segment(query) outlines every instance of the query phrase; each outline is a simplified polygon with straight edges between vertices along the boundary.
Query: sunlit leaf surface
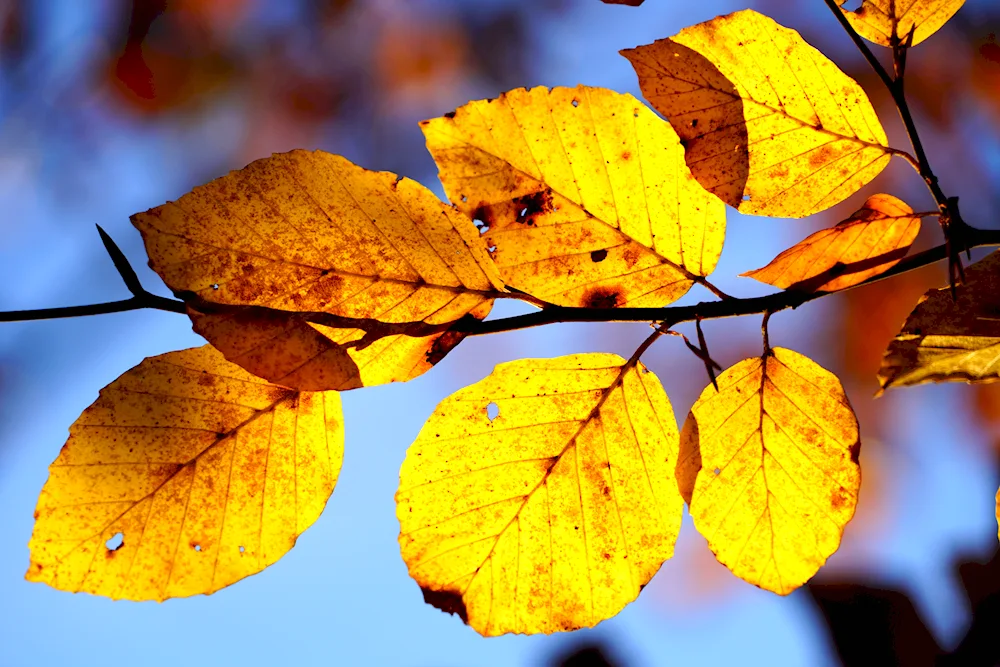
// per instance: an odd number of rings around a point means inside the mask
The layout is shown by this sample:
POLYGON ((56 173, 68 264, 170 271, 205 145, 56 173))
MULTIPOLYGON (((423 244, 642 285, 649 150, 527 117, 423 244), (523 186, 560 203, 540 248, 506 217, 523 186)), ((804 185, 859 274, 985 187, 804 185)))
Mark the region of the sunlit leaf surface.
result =
POLYGON ((235 362, 273 382, 308 390, 343 389, 408 379, 432 366, 457 340, 438 342, 443 333, 424 334, 423 324, 448 324, 474 312, 484 317, 493 298, 503 292, 503 285, 471 221, 420 185, 387 172, 371 172, 334 155, 320 152, 295 151, 262 159, 191 191, 177 200, 131 217, 143 235, 152 266, 172 289, 194 305, 196 329, 235 362), (238 311, 210 312, 212 305, 265 307, 278 312, 238 311), (315 326, 294 314, 323 313, 331 320, 315 326))
POLYGON ((791 349, 775 348, 766 356, 744 360, 719 375, 718 390, 709 385, 692 408, 682 430, 677 480, 689 503, 693 522, 721 563, 747 582, 785 596, 807 581, 839 547, 844 527, 854 514, 860 482, 858 459, 860 444, 857 420, 837 377, 791 349))
POLYGON ((835 291, 856 285, 893 267, 904 257, 920 231, 920 219, 912 216, 913 210, 900 200, 890 195, 878 194, 869 198, 861 209, 832 228, 817 232, 780 254, 765 267, 741 274, 778 287, 806 292, 835 291))
POLYGON ((684 151, 674 130, 635 98, 603 89, 582 87, 514 89, 496 99, 471 102, 456 111, 420 124, 448 195, 458 208, 480 222, 486 247, 490 248, 506 283, 549 302, 570 307, 663 306, 685 294, 695 277, 709 275, 720 256, 725 232, 725 208, 698 185, 684 163, 684 151))
POLYGON ((698 182, 741 212, 778 217, 804 217, 829 208, 852 195, 881 172, 890 159, 886 135, 864 90, 823 54, 805 42, 798 33, 753 10, 744 10, 686 28, 673 37, 621 52, 635 67, 644 97, 671 122, 685 144, 687 163, 698 182))
POLYGON ((271 385, 229 362, 208 345, 149 358, 111 383, 74 423, 38 500, 27 578, 64 590, 135 600, 156 600, 212 593, 273 564, 294 546, 296 539, 318 518, 333 490, 341 466, 344 436, 340 397, 336 392, 308 393, 271 385))
POLYGON ((900 42, 905 42, 909 32, 913 31, 912 45, 919 44, 940 29, 964 4, 965 0, 862 0, 861 6, 854 10, 848 9, 842 5, 856 6, 856 0, 847 1, 841 0, 842 10, 856 32, 870 41, 883 46, 891 46, 894 35, 898 37, 900 42))
POLYGON ((616 614, 634 598, 673 551, 683 505, 672 475, 677 456, 677 431, 672 409, 659 381, 641 365, 633 366, 612 354, 583 354, 550 359, 526 359, 498 365, 489 377, 446 398, 433 413, 406 454, 396 498, 402 556, 429 603, 459 615, 482 635, 547 633, 591 626, 616 614))
POLYGON ((1000 253, 995 252, 965 270, 965 283, 957 287, 954 300, 949 287, 931 290, 923 296, 885 352, 879 375, 881 388, 947 381, 992 382, 1000 378, 1000 253))

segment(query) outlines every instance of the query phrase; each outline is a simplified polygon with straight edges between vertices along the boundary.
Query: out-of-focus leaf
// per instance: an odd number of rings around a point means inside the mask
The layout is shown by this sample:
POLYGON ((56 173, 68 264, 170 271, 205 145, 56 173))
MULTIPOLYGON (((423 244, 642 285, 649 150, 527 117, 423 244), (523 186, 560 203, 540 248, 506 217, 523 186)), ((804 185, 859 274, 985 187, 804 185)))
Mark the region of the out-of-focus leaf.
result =
POLYGON ((460 210, 482 223, 485 243, 492 253, 507 284, 554 304, 585 307, 660 306, 678 299, 691 287, 693 278, 711 273, 721 253, 725 230, 725 209, 695 182, 684 162, 684 151, 674 130, 633 97, 603 89, 582 87, 514 89, 496 99, 471 102, 452 113, 420 124, 448 195, 460 210))
POLYGON ((415 182, 388 173, 367 171, 340 157, 321 152, 295 151, 261 160, 197 188, 179 199, 131 218, 144 237, 151 264, 171 289, 192 303, 196 328, 235 362, 273 382, 308 390, 342 389, 410 379, 433 365, 462 338, 440 331, 428 333, 426 327, 445 326, 468 315, 485 317, 493 300, 505 288, 471 221, 415 182), (271 311, 213 312, 212 305, 265 307, 271 311), (305 322, 304 313, 329 315, 327 326, 305 322))
POLYGON ((318 518, 334 488, 341 465, 344 436, 340 397, 335 392, 306 393, 272 385, 228 362, 208 345, 149 358, 111 383, 70 428, 70 437, 52 466, 38 503, 27 578, 59 589, 134 600, 157 600, 215 592, 276 562, 293 547, 298 536, 318 518))
POLYGON ((905 42, 912 29, 913 33, 912 45, 919 44, 940 29, 964 4, 965 0, 862 0, 861 7, 855 10, 849 10, 843 7, 848 0, 839 0, 843 12, 856 32, 872 42, 887 47, 891 46, 894 35, 901 43, 905 42))
POLYGON ((670 476, 677 458, 677 431, 670 403, 658 379, 640 364, 632 365, 611 354, 583 354, 550 359, 529 359, 500 364, 489 377, 446 398, 436 409, 406 454, 396 498, 402 556, 429 603, 459 616, 482 635, 547 633, 589 627, 614 615, 633 599, 672 552, 681 521, 682 501, 670 476))
POLYGON ((889 387, 913 385, 929 382, 962 381, 971 383, 996 381, 1000 376, 1000 252, 995 252, 965 270, 965 283, 957 287, 955 300, 949 287, 931 290, 923 296, 885 352, 878 376, 882 392, 889 387))
POLYGON ((886 135, 864 90, 824 55, 804 41, 799 34, 754 11, 744 10, 684 29, 674 37, 621 52, 635 67, 643 94, 669 120, 685 144, 687 164, 702 186, 742 212, 777 217, 804 217, 829 208, 852 195, 882 171, 890 157, 886 135))
POLYGON ((681 433, 681 450, 676 476, 682 493, 688 501, 695 526, 708 541, 718 560, 747 582, 785 596, 807 581, 839 547, 844 527, 854 514, 860 483, 858 459, 860 444, 857 421, 841 384, 834 375, 795 351, 775 347, 762 357, 744 360, 722 373, 717 380, 719 388, 707 387, 691 410, 681 433))
POLYGON ((890 195, 878 194, 869 198, 861 209, 832 228, 817 232, 780 254, 765 267, 741 274, 777 287, 808 292, 840 290, 863 282, 890 269, 904 257, 920 230, 920 219, 912 216, 913 210, 900 200, 890 195))

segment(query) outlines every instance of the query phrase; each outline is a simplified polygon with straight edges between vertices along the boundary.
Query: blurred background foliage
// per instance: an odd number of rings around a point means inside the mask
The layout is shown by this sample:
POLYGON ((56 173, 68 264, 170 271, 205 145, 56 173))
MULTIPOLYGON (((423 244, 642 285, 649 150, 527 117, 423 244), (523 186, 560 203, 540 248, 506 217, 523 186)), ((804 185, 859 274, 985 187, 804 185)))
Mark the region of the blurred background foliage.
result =
MULTIPOLYGON (((23 582, 35 498, 72 422, 105 385, 145 356, 199 344, 186 319, 168 313, 140 312, 64 321, 4 324, 0 333, 0 664, 96 664, 126 658, 138 663, 245 664, 529 665, 661 665, 731 661, 740 664, 864 664, 865 658, 927 665, 952 650, 954 664, 994 664, 1000 578, 993 499, 1000 476, 1000 385, 923 386, 872 399, 882 351, 922 292, 944 282, 943 267, 932 267, 778 315, 772 321, 772 341, 809 355, 841 376, 861 421, 863 482, 859 508, 840 549, 807 589, 782 599, 741 583, 719 565, 686 518, 676 553, 635 604, 594 630, 562 636, 481 640, 457 620, 425 605, 399 559, 392 496, 405 449, 439 399, 510 359, 592 350, 629 354, 646 333, 642 325, 567 325, 467 341, 431 373, 408 384, 345 394, 347 449, 341 481, 324 516, 292 553, 268 571, 208 598, 135 605, 61 593, 23 582), (860 652, 859 635, 880 648, 860 652)), ((639 94, 633 72, 617 50, 672 35, 685 26, 749 5, 798 30, 867 88, 896 146, 906 143, 890 99, 820 0, 703 0, 697 4, 648 0, 639 8, 605 5, 596 0, 70 0, 2 0, 0 15, 0 310, 66 305, 124 298, 125 292, 92 227, 102 224, 129 255, 149 290, 166 293, 145 264, 141 241, 127 217, 258 158, 297 147, 326 149, 366 166, 411 176, 442 193, 416 122, 517 86, 589 84, 639 94)), ((1000 5, 991 0, 970 0, 946 28, 911 54, 906 80, 935 169, 973 226, 1000 227, 1000 5)), ((752 219, 731 212, 726 248, 713 281, 732 294, 751 297, 768 289, 736 274, 762 265, 794 242, 849 215, 874 191, 892 192, 922 211, 932 204, 919 179, 900 161, 847 203, 807 221, 752 219)), ((700 362, 672 340, 662 340, 647 357, 665 383, 680 421, 707 381, 700 362)), ((724 367, 760 351, 757 319, 705 323, 712 354, 724 367)), ((916 249, 939 244, 939 232, 928 223, 916 249)), ((504 304, 498 316, 525 307, 504 304)), ((694 291, 684 303, 710 297, 694 291)))

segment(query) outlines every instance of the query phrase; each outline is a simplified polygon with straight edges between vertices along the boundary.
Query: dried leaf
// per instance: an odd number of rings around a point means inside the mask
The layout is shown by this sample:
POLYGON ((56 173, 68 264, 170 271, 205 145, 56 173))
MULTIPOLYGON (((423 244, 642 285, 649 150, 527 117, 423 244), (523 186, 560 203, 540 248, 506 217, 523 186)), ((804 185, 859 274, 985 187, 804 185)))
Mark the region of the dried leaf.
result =
POLYGON ((719 391, 708 386, 691 410, 681 433, 681 452, 677 472, 678 484, 688 501, 695 527, 708 541, 718 560, 747 582, 785 596, 807 581, 839 547, 844 527, 854 514, 860 483, 858 459, 860 444, 857 421, 840 382, 833 374, 794 351, 776 347, 763 357, 743 360, 718 377, 719 391))
POLYGON ((498 365, 491 375, 443 400, 407 452, 396 497, 402 556, 429 603, 458 615, 482 635, 547 633, 591 626, 614 615, 633 599, 672 552, 681 521, 682 501, 670 477, 677 455, 677 431, 670 403, 657 378, 641 365, 633 366, 612 354, 583 354, 550 359, 526 359, 498 365))
POLYGON ((273 382, 308 390, 341 389, 408 379, 432 366, 449 346, 439 343, 444 330, 426 334, 426 325, 446 325, 474 312, 485 317, 494 298, 505 289, 470 220, 415 182, 388 173, 367 171, 340 157, 321 152, 295 151, 263 159, 197 188, 179 200, 131 217, 143 235, 151 264, 173 291, 180 294, 207 319, 195 317, 196 328, 235 362, 273 382), (325 327, 308 324, 295 314, 327 314, 333 323, 325 327), (265 307, 278 312, 234 311, 212 312, 212 305, 265 307), (256 348, 248 350, 242 343, 240 327, 249 327, 256 348), (366 342, 377 341, 362 354, 356 342, 367 335, 366 342))
POLYGON ((808 292, 841 290, 863 282, 890 269, 904 257, 920 230, 920 219, 912 216, 913 210, 900 200, 890 195, 878 194, 869 198, 861 209, 832 228, 817 232, 780 254, 765 267, 741 274, 780 288, 808 292))
MULTIPOLYGON (((855 31, 873 43, 888 47, 892 46, 893 37, 897 36, 901 43, 905 42, 912 29, 913 33, 912 45, 919 44, 940 29, 964 4, 965 0, 862 0, 861 7, 855 10, 841 9, 855 31)), ((840 5, 846 5, 848 0, 839 0, 840 5)))
POLYGON ((268 384, 227 361, 208 345, 148 358, 110 384, 70 428, 70 437, 52 466, 38 503, 27 579, 72 592, 86 592, 118 599, 155 600, 213 593, 276 562, 293 547, 298 536, 318 518, 334 488, 341 465, 344 436, 340 397, 335 392, 304 393, 268 384))
POLYGON ((420 124, 448 195, 458 208, 483 224, 484 238, 507 284, 554 304, 585 307, 660 306, 678 299, 690 288, 693 278, 711 273, 721 252, 725 231, 725 209, 694 181, 684 163, 684 152, 673 129, 631 96, 597 88, 582 87, 518 89, 502 94, 498 99, 472 102, 444 116, 420 124))
POLYGON ((890 158, 886 135, 864 90, 823 54, 805 42, 799 34, 754 11, 744 10, 684 29, 674 37, 620 52, 634 65, 644 97, 671 122, 685 144, 687 165, 703 187, 746 214, 801 218, 824 210, 851 196, 883 170, 890 158))
POLYGON ((971 383, 996 381, 1000 376, 1000 253, 995 252, 965 270, 965 283, 957 287, 955 300, 948 287, 929 291, 922 297, 885 353, 879 375, 881 391, 893 386, 905 386, 929 382, 962 381, 971 383))

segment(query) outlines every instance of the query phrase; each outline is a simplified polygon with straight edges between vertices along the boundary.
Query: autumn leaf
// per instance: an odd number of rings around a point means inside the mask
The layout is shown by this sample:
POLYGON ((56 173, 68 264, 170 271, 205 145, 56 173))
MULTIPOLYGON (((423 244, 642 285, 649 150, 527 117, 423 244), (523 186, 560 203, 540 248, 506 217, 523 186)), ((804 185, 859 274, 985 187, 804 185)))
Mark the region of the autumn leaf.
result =
POLYGON ((780 288, 808 292, 841 290, 863 282, 890 269, 904 257, 920 230, 920 219, 913 216, 913 210, 899 199, 887 194, 878 194, 869 198, 861 209, 832 228, 817 232, 780 254, 765 267, 740 274, 780 288))
POLYGON ((826 209, 851 196, 883 170, 891 154, 883 128, 864 90, 819 51, 805 42, 798 33, 753 10, 743 10, 684 29, 674 37, 621 52, 635 68, 644 97, 669 120, 686 146, 686 160, 694 176, 704 187, 744 213, 800 219, 826 209))
POLYGON ((152 268, 193 307, 195 327, 234 362, 272 382, 307 390, 344 389, 410 379, 435 364, 461 337, 447 331, 447 325, 469 315, 484 317, 504 286, 471 221, 420 185, 387 172, 370 172, 334 154, 295 151, 263 159, 197 188, 177 200, 131 217, 144 237, 152 268), (225 308, 253 306, 255 310, 225 308))
POLYGON ((72 592, 86 592, 118 599, 155 600, 212 593, 273 564, 293 547, 298 536, 318 518, 334 488, 341 465, 344 436, 340 397, 335 392, 317 393, 299 392, 267 383, 226 360, 208 345, 148 358, 110 384, 70 428, 70 436, 53 465, 38 502, 27 579, 72 592))
POLYGON ((838 378, 797 352, 775 347, 762 357, 744 360, 723 372, 718 379, 719 391, 709 385, 690 411, 682 431, 677 479, 697 529, 706 538, 717 559, 745 581, 783 596, 807 582, 838 548, 844 527, 854 514, 860 483, 859 453, 860 445, 857 421, 838 378))
POLYGON ((634 598, 672 552, 681 521, 682 501, 670 477, 676 460, 678 437, 671 406, 657 378, 641 365, 610 354, 583 354, 550 359, 526 359, 498 365, 489 377, 446 398, 433 413, 406 454, 396 498, 402 556, 429 603, 458 615, 482 635, 547 633, 589 627, 616 614, 634 598))
POLYGON ((955 300, 949 287, 931 290, 923 296, 885 352, 878 376, 882 391, 890 387, 913 385, 928 382, 961 381, 972 383, 996 381, 1000 376, 1000 253, 995 252, 965 270, 965 282, 957 287, 955 300))
POLYGON ((965 0, 862 0, 861 7, 855 10, 849 10, 843 7, 848 0, 838 0, 842 11, 855 31, 873 43, 888 47, 892 46, 893 38, 897 37, 900 43, 905 43, 909 34, 913 31, 912 45, 919 44, 940 29, 964 4, 965 0))
POLYGON ((725 209, 696 183, 684 163, 684 151, 674 130, 633 97, 598 88, 513 89, 496 99, 472 102, 443 117, 421 122, 428 147, 440 170, 440 178, 450 199, 464 212, 483 224, 483 236, 506 283, 553 304, 585 307, 660 306, 679 299, 695 281, 712 272, 720 255, 725 233, 725 209))

